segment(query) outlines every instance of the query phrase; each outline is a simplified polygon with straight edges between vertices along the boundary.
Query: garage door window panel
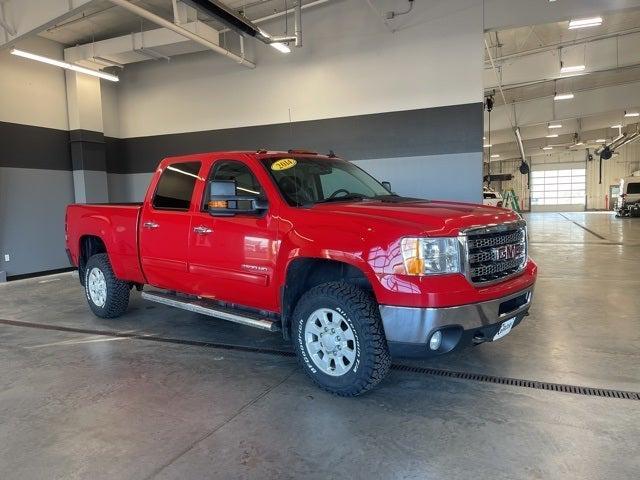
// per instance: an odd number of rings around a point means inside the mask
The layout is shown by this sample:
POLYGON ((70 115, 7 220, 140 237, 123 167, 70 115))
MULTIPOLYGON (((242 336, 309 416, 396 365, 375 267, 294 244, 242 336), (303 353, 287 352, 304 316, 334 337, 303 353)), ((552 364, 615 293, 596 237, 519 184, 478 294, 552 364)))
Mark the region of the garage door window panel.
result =
POLYGON ((560 170, 549 170, 532 172, 531 187, 531 205, 584 205, 585 201, 585 169, 562 169, 560 170))

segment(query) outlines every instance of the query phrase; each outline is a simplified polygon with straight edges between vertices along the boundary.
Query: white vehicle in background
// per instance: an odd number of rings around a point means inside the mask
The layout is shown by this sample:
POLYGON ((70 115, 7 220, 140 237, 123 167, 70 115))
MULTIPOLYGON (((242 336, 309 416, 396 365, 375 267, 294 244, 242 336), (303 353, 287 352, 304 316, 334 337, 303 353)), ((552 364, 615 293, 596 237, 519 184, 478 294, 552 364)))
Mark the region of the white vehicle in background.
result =
POLYGON ((483 187, 483 205, 498 207, 503 207, 504 202, 501 194, 487 187, 483 187))
POLYGON ((630 176, 622 178, 620 182, 620 191, 615 209, 617 217, 636 217, 640 216, 640 171, 636 171, 630 176))

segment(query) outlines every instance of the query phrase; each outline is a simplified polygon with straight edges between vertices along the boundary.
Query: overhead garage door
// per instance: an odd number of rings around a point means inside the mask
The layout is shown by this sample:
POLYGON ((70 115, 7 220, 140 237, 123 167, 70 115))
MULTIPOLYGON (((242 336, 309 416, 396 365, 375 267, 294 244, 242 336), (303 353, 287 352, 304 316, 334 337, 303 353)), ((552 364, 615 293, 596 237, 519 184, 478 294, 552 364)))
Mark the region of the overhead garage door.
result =
POLYGON ((586 169, 580 164, 557 167, 545 166, 544 170, 535 170, 531 172, 531 205, 532 211, 581 211, 585 209, 585 175, 586 169))

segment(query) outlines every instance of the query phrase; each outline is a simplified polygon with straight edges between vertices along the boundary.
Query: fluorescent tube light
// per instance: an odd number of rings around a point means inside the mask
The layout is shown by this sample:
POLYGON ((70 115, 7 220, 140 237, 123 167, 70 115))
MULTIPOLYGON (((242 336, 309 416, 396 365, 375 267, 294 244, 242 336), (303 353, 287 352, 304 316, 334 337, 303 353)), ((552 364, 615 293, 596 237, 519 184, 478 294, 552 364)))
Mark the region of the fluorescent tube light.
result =
POLYGON ((575 146, 579 146, 584 144, 584 142, 580 141, 579 143, 578 141, 575 145, 575 146))
POLYGON ((483 146, 484 148, 488 148, 492 147, 492 144, 484 144, 483 146))
POLYGON ((492 153, 491 158, 498 158, 501 156, 498 154, 493 154, 492 153))
POLYGON ((561 73, 570 73, 584 71, 586 67, 585 65, 577 65, 573 66, 562 66, 560 70, 561 73))
POLYGON ((99 71, 90 69, 58 60, 13 48, 10 52, 11 54, 25 58, 56 66, 66 69, 98 77, 107 80, 116 82, 120 80, 118 77, 114 75, 99 71))
POLYGON ((556 134, 550 134, 546 135, 546 138, 556 138, 560 135, 556 134))
POLYGON ((605 143, 606 141, 606 139, 596 139, 595 142, 598 143, 605 143))
POLYGON ((615 124, 617 125, 612 125, 611 128, 616 129, 622 128, 624 126, 620 124, 615 124))
POLYGON ((549 124, 548 127, 550 129, 557 129, 562 128, 562 124, 549 124))
POLYGON ((625 112, 625 117, 640 117, 640 112, 625 112))
POLYGON ((574 98, 574 94, 572 93, 564 93, 562 94, 557 94, 554 96, 554 100, 558 101, 559 100, 563 100, 572 99, 574 98))
POLYGON ((290 53, 291 51, 290 47, 284 43, 278 42, 273 42, 275 43, 270 43, 270 46, 283 53, 290 53))
POLYGON ((552 150, 553 147, 551 146, 546 146, 542 147, 542 150, 552 150))
POLYGON ((602 17, 592 17, 594 18, 577 19, 569 21, 569 29, 575 29, 584 28, 601 25, 603 21, 602 17))
POLYGON ((204 180, 202 178, 195 174, 182 170, 179 168, 169 165, 171 166, 167 166, 167 169, 181 174, 195 178, 200 180, 204 180))

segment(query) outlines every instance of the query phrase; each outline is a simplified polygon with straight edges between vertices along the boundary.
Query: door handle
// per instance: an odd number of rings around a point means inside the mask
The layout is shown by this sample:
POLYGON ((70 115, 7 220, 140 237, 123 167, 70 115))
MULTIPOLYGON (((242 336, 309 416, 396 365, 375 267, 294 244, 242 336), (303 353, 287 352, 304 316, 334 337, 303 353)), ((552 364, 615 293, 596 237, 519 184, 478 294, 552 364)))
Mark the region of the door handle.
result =
POLYGON ((203 226, 196 226, 198 227, 194 227, 193 230, 196 234, 201 235, 207 235, 212 233, 213 231, 213 229, 203 226))
POLYGON ((143 227, 149 229, 155 229, 159 227, 159 224, 156 223, 152 221, 148 221, 143 223, 143 227))

